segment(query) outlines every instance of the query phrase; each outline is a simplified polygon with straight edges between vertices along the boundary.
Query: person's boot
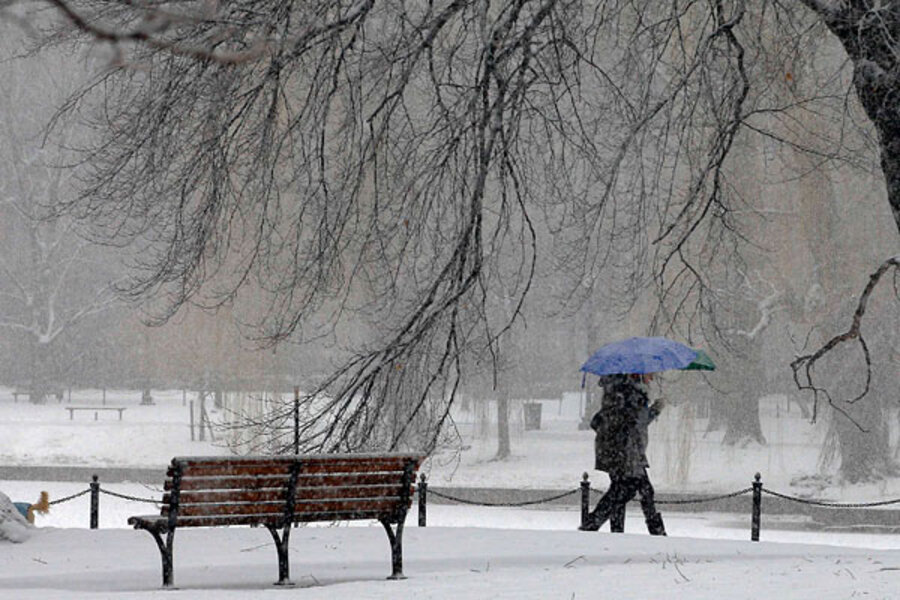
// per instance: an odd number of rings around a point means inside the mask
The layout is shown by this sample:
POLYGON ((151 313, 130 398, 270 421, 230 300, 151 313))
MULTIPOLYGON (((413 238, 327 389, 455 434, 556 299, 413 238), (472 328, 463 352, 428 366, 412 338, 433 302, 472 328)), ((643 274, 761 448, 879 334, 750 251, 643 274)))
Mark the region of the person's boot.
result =
POLYGON ((657 513, 646 519, 647 528, 650 535, 656 535, 667 536, 662 517, 660 513, 657 513))
POLYGON ((587 520, 577 528, 581 531, 599 531, 602 522, 594 511, 588 514, 587 520))
POLYGON ((610 507, 601 503, 592 511, 589 514, 586 522, 580 525, 578 529, 582 531, 598 531, 603 524, 611 517, 611 512, 615 513, 614 509, 610 512, 610 507))

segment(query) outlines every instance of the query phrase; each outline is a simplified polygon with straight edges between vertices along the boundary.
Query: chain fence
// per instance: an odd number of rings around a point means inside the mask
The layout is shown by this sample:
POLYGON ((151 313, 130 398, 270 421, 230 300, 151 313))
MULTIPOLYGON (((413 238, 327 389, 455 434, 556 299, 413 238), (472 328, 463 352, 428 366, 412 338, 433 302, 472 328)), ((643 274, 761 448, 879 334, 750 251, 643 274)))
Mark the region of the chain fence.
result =
POLYGON ((80 492, 58 499, 48 502, 49 505, 55 505, 70 501, 87 494, 91 492, 90 487, 80 492))
POLYGON ((663 505, 685 505, 690 504, 711 502, 733 498, 749 493, 753 491, 753 487, 748 487, 741 490, 726 494, 714 496, 677 500, 673 499, 669 500, 657 500, 656 503, 663 505))
MULTIPOLYGON (((684 499, 664 499, 655 501, 660 505, 686 505, 707 503, 727 500, 748 494, 752 494, 751 515, 751 541, 758 541, 761 527, 761 498, 764 493, 790 502, 832 508, 844 508, 848 509, 884 506, 900 503, 900 498, 882 501, 845 503, 820 501, 793 496, 764 488, 759 473, 751 486, 728 493, 684 499)), ((581 514, 582 526, 586 525, 590 515, 591 494, 605 494, 607 490, 602 490, 591 487, 586 474, 579 488, 551 495, 543 498, 524 501, 481 501, 452 495, 430 489, 423 475, 419 482, 418 492, 419 526, 427 526, 427 499, 429 495, 449 501, 472 506, 499 507, 518 507, 531 506, 549 503, 581 493, 581 514)))
MULTIPOLYGON (((503 502, 481 501, 458 497, 429 489, 428 494, 447 500, 467 505, 491 507, 520 507, 548 503, 579 493, 581 489, 575 489, 540 499, 517 502, 503 502)), ((803 504, 835 508, 864 508, 900 504, 900 498, 890 500, 869 502, 839 503, 819 501, 788 495, 764 488, 760 488, 762 493, 803 504)), ((685 499, 679 499, 655 500, 655 504, 664 505, 682 505, 695 504, 719 501, 741 496, 753 492, 752 486, 729 493, 718 495, 685 499)), ((591 487, 590 492, 601 495, 607 491, 591 487)))
POLYGON ((162 504, 161 500, 149 499, 132 496, 127 495, 110 491, 105 489, 100 488, 100 493, 119 498, 127 500, 139 502, 152 503, 158 506, 162 504))
POLYGON ((837 503, 820 501, 797 497, 784 494, 763 488, 762 493, 799 503, 824 507, 837 508, 862 508, 882 506, 900 503, 900 499, 895 499, 882 501, 868 502, 842 503, 837 503))
POLYGON ((99 497, 102 494, 130 501, 149 503, 159 506, 162 501, 123 494, 102 488, 95 474, 92 482, 88 488, 70 495, 47 502, 51 506, 57 505, 71 501, 83 496, 90 494, 90 510, 89 514, 90 520, 90 528, 95 529, 99 528, 99 510, 100 506, 99 497))
MULTIPOLYGON (((694 498, 656 500, 657 505, 681 505, 700 504, 725 500, 752 493, 752 520, 751 540, 758 541, 760 522, 761 498, 763 494, 800 504, 839 509, 855 509, 886 506, 900 504, 900 498, 867 502, 831 502, 799 497, 764 488, 758 475, 752 486, 728 493, 694 498)), ((587 479, 581 482, 580 487, 535 499, 519 501, 497 501, 466 498, 431 489, 423 477, 419 482, 417 491, 419 516, 419 526, 426 526, 427 496, 431 496, 455 503, 472 506, 518 508, 552 503, 571 496, 581 495, 582 522, 588 513, 591 494, 603 494, 607 491, 591 487, 587 479)), ((97 528, 99 509, 99 498, 101 494, 123 500, 153 504, 157 506, 162 506, 162 499, 143 498, 102 488, 95 476, 93 483, 86 489, 48 502, 52 507, 91 494, 91 528, 97 528)), ((516 493, 521 493, 525 490, 510 490, 516 493)))
POLYGON ((572 490, 541 499, 515 502, 493 502, 477 501, 456 497, 432 490, 428 491, 431 495, 455 502, 468 505, 492 507, 521 507, 547 503, 555 501, 579 493, 579 489, 572 490))
MULTIPOLYGON (((702 503, 722 500, 740 496, 744 494, 752 492, 753 487, 748 487, 741 490, 726 494, 714 496, 678 500, 674 499, 666 500, 655 499, 653 503, 663 505, 682 505, 698 503, 702 503)), ((591 492, 601 495, 605 493, 605 490, 601 490, 594 488, 590 488, 591 492)))
MULTIPOLYGON (((429 489, 427 494, 446 500, 466 505, 490 507, 522 507, 550 503, 579 493, 583 490, 577 488, 543 498, 534 500, 511 502, 481 501, 458 497, 429 489)), ((656 500, 655 504, 676 505, 710 502, 732 498, 752 492, 753 487, 748 487, 738 491, 721 495, 679 500, 656 500)), ((602 495, 606 491, 590 487, 591 492, 602 495)))

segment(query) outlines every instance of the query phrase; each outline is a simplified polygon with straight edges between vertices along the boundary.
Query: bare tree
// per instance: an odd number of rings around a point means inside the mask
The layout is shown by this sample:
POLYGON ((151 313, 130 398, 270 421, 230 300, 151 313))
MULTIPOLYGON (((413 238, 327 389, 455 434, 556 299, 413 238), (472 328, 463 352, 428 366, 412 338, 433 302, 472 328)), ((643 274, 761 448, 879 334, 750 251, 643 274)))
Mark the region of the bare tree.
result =
MULTIPOLYGON (((115 303, 111 281, 113 270, 101 264, 100 254, 79 237, 71 218, 53 216, 48 208, 75 193, 76 184, 73 172, 60 166, 66 155, 63 149, 41 145, 43 126, 67 92, 63 82, 68 79, 65 64, 32 60, 24 63, 7 61, 0 62, 0 75, 4 82, 0 94, 0 136, 3 140, 0 169, 0 330, 19 355, 26 357, 27 381, 20 377, 15 383, 29 386, 31 402, 42 402, 53 383, 58 386, 71 377, 70 367, 77 364, 76 355, 88 353, 87 349, 66 349, 65 340, 99 313, 109 310, 115 303)), ((4 41, 17 40, 14 30, 4 41)), ((7 24, 4 35, 11 33, 7 24)))
MULTIPOLYGON (((298 2, 243 0, 191 10, 179 5, 53 0, 70 26, 117 49, 117 64, 67 106, 67 112, 99 105, 103 110, 83 113, 107 135, 90 153, 93 176, 72 212, 93 219, 98 235, 137 240, 147 248, 132 292, 161 299, 161 319, 189 301, 208 307, 240 299, 241 290, 256 287, 268 297, 268 308, 254 323, 268 341, 323 334, 310 326, 309 316, 327 314, 324 331, 343 331, 344 323, 366 323, 375 336, 355 342, 349 359, 309 397, 312 419, 302 438, 304 450, 426 444, 441 427, 462 375, 463 356, 475 344, 491 344, 509 323, 489 317, 486 291, 500 284, 513 291, 513 320, 519 313, 532 281, 539 245, 532 222, 538 214, 553 231, 560 260, 579 283, 574 300, 593 294, 601 273, 626 303, 651 284, 660 298, 657 330, 679 329, 689 339, 710 336, 723 298, 712 283, 746 242, 738 209, 754 207, 738 185, 747 150, 761 140, 814 157, 818 169, 865 168, 879 157, 895 222, 900 226, 900 147, 892 93, 900 87, 896 53, 897 3, 840 0, 583 3, 563 0, 298 2), (424 435, 408 436, 412 423, 434 404, 436 418, 424 435), (520 256, 512 269, 490 268, 502 256, 520 256), (385 411, 400 404, 403 416, 386 427, 385 411)), ((794 367, 812 366, 820 356, 814 353, 794 367)))
MULTIPOLYGON (((887 198, 896 223, 900 229, 900 116, 898 106, 891 99, 900 86, 900 64, 896 34, 900 25, 900 5, 895 2, 883 3, 863 1, 843 2, 831 2, 823 0, 803 0, 804 4, 817 14, 831 33, 839 40, 853 65, 852 84, 863 110, 874 126, 878 136, 881 168, 887 187, 887 198)), ((871 370, 871 361, 867 346, 860 329, 870 295, 886 273, 893 272, 896 279, 900 267, 900 255, 888 258, 875 270, 860 297, 851 325, 847 331, 830 339, 818 351, 798 357, 792 365, 799 387, 812 390, 817 400, 822 390, 814 384, 813 366, 839 344, 852 340, 858 343, 863 354, 866 367, 866 383, 862 391, 854 400, 861 398, 868 392, 871 370)), ((830 403, 835 405, 830 396, 825 395, 830 403)))
POLYGON ((745 445, 751 442, 765 444, 766 440, 762 431, 759 412, 759 398, 765 391, 765 382, 762 339, 769 329, 775 316, 781 308, 783 292, 757 270, 749 270, 738 264, 729 271, 732 281, 726 284, 720 294, 723 306, 712 315, 718 321, 710 329, 719 335, 712 342, 717 343, 720 370, 732 374, 724 381, 710 381, 710 385, 718 392, 716 401, 711 404, 707 433, 724 428, 723 444, 745 445))

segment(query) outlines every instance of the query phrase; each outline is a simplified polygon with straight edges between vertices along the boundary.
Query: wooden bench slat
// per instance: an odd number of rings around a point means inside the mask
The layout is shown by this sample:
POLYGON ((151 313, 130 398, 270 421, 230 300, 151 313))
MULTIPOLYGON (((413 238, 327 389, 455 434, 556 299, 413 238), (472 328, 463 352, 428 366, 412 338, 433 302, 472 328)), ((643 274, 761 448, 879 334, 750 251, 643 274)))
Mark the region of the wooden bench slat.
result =
MULTIPOLYGON (((202 527, 239 525, 282 526, 281 516, 272 514, 257 514, 253 515, 196 516, 190 517, 180 517, 177 521, 177 527, 202 527)), ((389 522, 395 522, 395 515, 372 511, 342 511, 344 512, 306 513, 295 514, 293 521, 306 523, 351 520, 376 520, 383 519, 389 522)))
MULTIPOLYGON (((218 463, 207 466, 187 466, 182 468, 182 478, 222 476, 250 476, 283 475, 290 474, 291 464, 283 462, 275 463, 243 464, 218 463)), ((174 467, 170 466, 167 472, 167 477, 174 477, 174 467)))
MULTIPOLYGON (((256 476, 288 474, 292 464, 281 461, 275 463, 251 464, 233 464, 224 462, 207 465, 187 465, 182 468, 182 478, 222 476, 256 476)), ((301 474, 388 472, 402 472, 408 462, 407 459, 392 459, 383 460, 349 461, 340 460, 332 461, 317 460, 311 461, 301 460, 301 474)), ((166 474, 171 478, 174 474, 174 469, 170 467, 166 474)))
MULTIPOLYGON (((303 455, 299 458, 304 465, 341 465, 350 466, 353 470, 358 472, 384 470, 401 470, 411 461, 415 461, 417 466, 422 457, 411 454, 395 453, 397 454, 343 454, 303 455)), ((285 456, 203 457, 175 457, 170 468, 178 464, 185 471, 201 469, 213 471, 223 468, 231 469, 254 468, 264 465, 270 465, 276 468, 280 467, 289 468, 298 458, 294 456, 286 455, 285 456)))
MULTIPOLYGON (((258 490, 228 490, 206 491, 181 491, 179 498, 179 504, 219 503, 224 502, 280 502, 284 503, 285 491, 283 487, 258 490)), ((168 493, 163 496, 163 504, 169 504, 172 496, 168 493)))
MULTIPOLYGON (((189 478, 181 481, 181 490, 210 490, 283 488, 288 480, 288 476, 280 477, 265 476, 261 477, 244 476, 240 477, 189 478)), ((361 474, 320 474, 299 475, 297 482, 298 487, 328 487, 340 485, 380 485, 397 483, 399 478, 397 473, 365 473, 361 474)), ((167 479, 163 488, 169 492, 172 488, 172 479, 167 479)))
POLYGON ((402 477, 399 473, 369 473, 355 474, 351 473, 331 474, 300 474, 297 480, 297 486, 302 488, 364 485, 377 485, 398 484, 402 477))
POLYGON ((202 467, 206 466, 226 464, 233 465, 256 465, 262 463, 275 464, 279 463, 287 465, 291 464, 296 460, 296 456, 292 455, 275 455, 271 456, 259 455, 240 456, 224 455, 219 456, 198 456, 176 457, 172 459, 172 464, 179 464, 185 467, 198 466, 202 467))
MULTIPOLYGON (((291 464, 299 457, 295 455, 247 455, 241 456, 219 455, 217 456, 181 456, 172 458, 172 464, 180 464, 184 466, 190 466, 197 465, 202 466, 227 463, 236 464, 281 463, 291 464)), ((414 453, 397 452, 393 453, 310 454, 298 455, 302 461, 317 461, 330 462, 339 461, 358 462, 376 460, 399 460, 404 461, 411 460, 418 461, 422 459, 421 455, 414 453)))
MULTIPOLYGON (((403 486, 395 483, 387 485, 365 486, 308 487, 298 487, 294 498, 314 499, 330 499, 375 498, 389 497, 397 499, 403 495, 403 486)), ((411 484, 407 490, 408 497, 412 497, 415 489, 411 484)))
MULTIPOLYGON (((285 494, 284 488, 270 488, 261 490, 245 489, 205 491, 181 491, 179 498, 179 503, 214 503, 230 501, 245 502, 283 501, 285 494)), ((323 487, 297 487, 296 497, 309 499, 391 497, 399 497, 402 487, 395 482, 387 485, 347 486, 323 487)), ((168 504, 172 498, 168 493, 163 496, 163 503, 168 504)), ((410 487, 409 494, 414 493, 414 488, 410 487)))
POLYGON ((388 457, 386 458, 375 458, 363 460, 351 460, 347 459, 329 460, 322 458, 307 458, 301 459, 301 473, 327 473, 350 472, 356 473, 365 472, 390 472, 397 471, 402 472, 411 461, 410 457, 388 457))
MULTIPOLYGON (((400 503, 397 498, 379 498, 365 498, 311 501, 303 500, 295 503, 294 508, 295 513, 320 513, 365 511, 387 514, 396 511, 400 503)), ((179 505, 178 517, 259 514, 284 514, 284 501, 276 502, 252 502, 248 503, 234 502, 187 504, 179 505)), ((169 506, 163 506, 162 515, 167 515, 169 511, 169 506)))
MULTIPOLYGON (((289 475, 282 475, 278 476, 266 476, 210 477, 181 479, 180 490, 221 490, 234 489, 238 490, 276 488, 284 489, 289 480, 289 475)), ((173 487, 172 479, 167 479, 164 484, 164 491, 171 491, 173 487)))

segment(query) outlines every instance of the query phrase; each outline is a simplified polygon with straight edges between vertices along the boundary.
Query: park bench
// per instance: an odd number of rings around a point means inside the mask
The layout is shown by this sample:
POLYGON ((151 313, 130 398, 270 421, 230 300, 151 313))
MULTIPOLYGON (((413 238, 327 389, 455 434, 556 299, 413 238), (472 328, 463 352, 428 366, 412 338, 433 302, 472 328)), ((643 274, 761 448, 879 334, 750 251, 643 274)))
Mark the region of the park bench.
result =
MULTIPOLYGON (((14 399, 14 403, 18 403, 18 397, 20 396, 31 397, 31 391, 22 389, 17 389, 11 393, 14 399)), ((48 391, 47 396, 52 395, 61 403, 64 397, 64 391, 61 389, 55 389, 48 391)))
POLYGON ((390 579, 402 579, 402 534, 406 515, 411 503, 416 471, 424 457, 416 454, 327 454, 321 455, 222 457, 175 457, 168 469, 160 515, 130 517, 127 522, 136 529, 144 529, 154 537, 161 553, 163 586, 173 586, 173 543, 176 529, 184 527, 208 527, 238 525, 265 526, 273 537, 277 553, 280 585, 290 585, 288 552, 291 527, 296 523, 347 520, 379 520, 385 529, 391 546, 392 572, 390 579))
POLYGON ((122 414, 127 407, 101 407, 81 406, 76 407, 65 407, 65 409, 69 411, 70 420, 73 420, 75 411, 95 411, 94 416, 94 421, 98 420, 98 411, 118 411, 120 422, 122 419, 122 414))

